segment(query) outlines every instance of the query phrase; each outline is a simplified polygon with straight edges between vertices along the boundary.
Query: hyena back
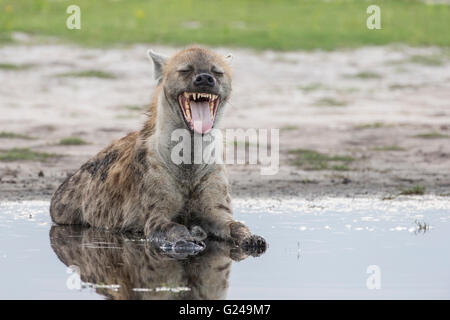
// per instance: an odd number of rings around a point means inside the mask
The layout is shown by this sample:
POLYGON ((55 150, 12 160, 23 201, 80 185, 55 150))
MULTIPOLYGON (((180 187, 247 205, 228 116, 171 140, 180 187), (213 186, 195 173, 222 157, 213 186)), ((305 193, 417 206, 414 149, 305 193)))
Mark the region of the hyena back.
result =
POLYGON ((147 237, 162 246, 168 243, 177 245, 198 244, 209 235, 221 239, 232 241, 236 244, 251 251, 260 253, 266 249, 266 243, 263 238, 252 234, 245 225, 233 219, 229 184, 223 164, 175 164, 171 159, 171 151, 175 143, 170 139, 174 129, 186 129, 191 136, 200 134, 204 136, 211 134, 211 129, 219 123, 231 92, 231 70, 224 58, 204 48, 191 47, 168 58, 149 51, 154 64, 155 77, 158 82, 149 111, 149 116, 142 129, 114 142, 86 163, 74 174, 66 179, 53 195, 50 210, 52 220, 58 224, 80 224, 123 231, 144 232, 147 237))

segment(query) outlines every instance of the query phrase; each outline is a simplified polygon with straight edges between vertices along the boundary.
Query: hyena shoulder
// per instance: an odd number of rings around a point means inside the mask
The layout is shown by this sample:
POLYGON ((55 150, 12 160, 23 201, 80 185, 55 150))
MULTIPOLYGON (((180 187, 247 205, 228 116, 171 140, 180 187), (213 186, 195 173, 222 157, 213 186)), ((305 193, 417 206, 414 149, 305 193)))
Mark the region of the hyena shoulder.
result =
POLYGON ((160 166, 156 160, 153 153, 145 144, 140 132, 133 132, 111 144, 81 166, 79 170, 65 180, 53 195, 51 209, 51 214, 54 222, 66 221, 68 216, 72 215, 71 222, 75 224, 77 219, 96 226, 115 227, 123 228, 126 222, 132 222, 123 213, 129 211, 136 214, 136 210, 143 210, 142 199, 144 194, 148 197, 152 192, 152 181, 162 177, 157 173, 161 172, 160 166), (139 204, 141 208, 126 208, 127 203, 134 203, 135 207, 139 204))

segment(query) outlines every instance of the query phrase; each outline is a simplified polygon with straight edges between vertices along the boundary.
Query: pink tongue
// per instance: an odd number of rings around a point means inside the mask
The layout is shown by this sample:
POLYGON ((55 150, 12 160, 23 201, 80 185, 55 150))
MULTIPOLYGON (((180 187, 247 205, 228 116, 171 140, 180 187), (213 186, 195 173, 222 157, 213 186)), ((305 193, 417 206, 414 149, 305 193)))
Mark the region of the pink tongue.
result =
POLYGON ((199 102, 191 101, 190 106, 192 114, 192 119, 194 126, 194 131, 198 133, 206 133, 211 130, 213 125, 213 121, 210 114, 209 103, 208 101, 203 102, 199 102))

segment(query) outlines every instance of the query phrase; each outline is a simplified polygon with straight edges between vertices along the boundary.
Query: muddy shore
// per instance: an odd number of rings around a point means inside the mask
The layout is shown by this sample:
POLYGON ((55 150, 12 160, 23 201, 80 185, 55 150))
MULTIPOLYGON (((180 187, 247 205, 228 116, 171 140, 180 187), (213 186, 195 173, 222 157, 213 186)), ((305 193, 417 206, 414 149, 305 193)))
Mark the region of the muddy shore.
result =
MULTIPOLYGON (((262 176, 258 165, 228 165, 234 197, 265 197, 272 198, 295 197, 313 199, 319 197, 374 197, 391 199, 400 193, 419 187, 419 193, 450 196, 450 62, 448 54, 439 48, 415 48, 400 46, 386 46, 334 51, 292 52, 255 51, 239 49, 214 48, 225 54, 233 52, 234 89, 222 128, 280 128, 280 168, 276 175, 262 176), (318 162, 311 155, 320 155, 318 162)), ((23 160, 20 155, 0 161, 0 200, 47 200, 67 175, 73 172, 110 142, 140 128, 146 117, 145 112, 155 84, 152 78, 152 66, 144 54, 149 47, 167 54, 174 52, 176 48, 145 45, 111 49, 89 49, 69 45, 21 43, 0 47, 0 123, 0 158, 15 148, 48 155, 47 159, 23 160), (65 145, 60 139, 76 137, 80 145, 65 145)))

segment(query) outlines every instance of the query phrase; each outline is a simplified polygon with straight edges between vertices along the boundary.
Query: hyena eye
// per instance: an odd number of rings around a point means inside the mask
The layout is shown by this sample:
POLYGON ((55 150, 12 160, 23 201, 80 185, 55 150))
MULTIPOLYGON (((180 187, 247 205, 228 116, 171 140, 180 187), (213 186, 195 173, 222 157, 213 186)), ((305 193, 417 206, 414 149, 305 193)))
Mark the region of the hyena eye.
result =
POLYGON ((225 73, 224 72, 219 70, 213 69, 212 71, 215 75, 220 76, 221 76, 225 73))
POLYGON ((181 68, 178 70, 177 71, 181 74, 185 74, 185 75, 193 71, 193 69, 189 67, 184 67, 186 68, 181 68))
POLYGON ((212 66, 211 71, 217 76, 222 76, 224 73, 224 71, 220 68, 216 66, 212 66))

